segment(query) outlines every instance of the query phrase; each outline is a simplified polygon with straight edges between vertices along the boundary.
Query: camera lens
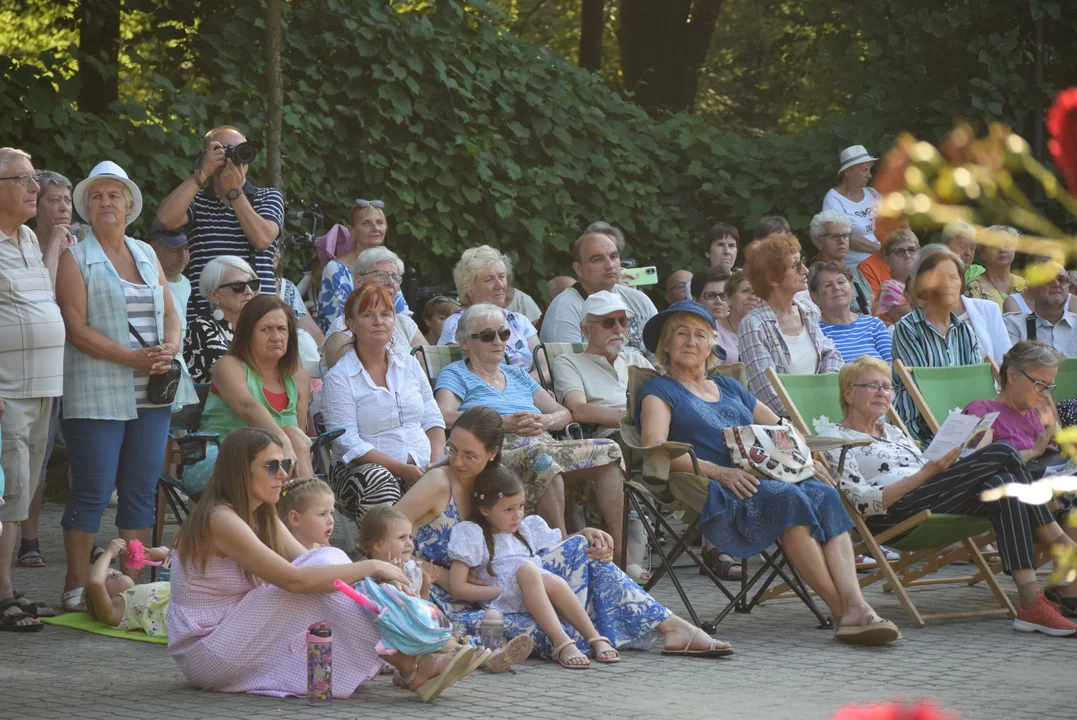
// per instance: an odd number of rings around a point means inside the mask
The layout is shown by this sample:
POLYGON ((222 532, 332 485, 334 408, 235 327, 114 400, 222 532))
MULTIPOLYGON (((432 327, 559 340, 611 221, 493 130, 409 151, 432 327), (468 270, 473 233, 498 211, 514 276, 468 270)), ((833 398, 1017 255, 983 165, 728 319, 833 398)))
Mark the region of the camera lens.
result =
POLYGON ((229 155, 235 163, 248 165, 252 163, 256 157, 258 150, 258 146, 250 141, 234 146, 229 155))

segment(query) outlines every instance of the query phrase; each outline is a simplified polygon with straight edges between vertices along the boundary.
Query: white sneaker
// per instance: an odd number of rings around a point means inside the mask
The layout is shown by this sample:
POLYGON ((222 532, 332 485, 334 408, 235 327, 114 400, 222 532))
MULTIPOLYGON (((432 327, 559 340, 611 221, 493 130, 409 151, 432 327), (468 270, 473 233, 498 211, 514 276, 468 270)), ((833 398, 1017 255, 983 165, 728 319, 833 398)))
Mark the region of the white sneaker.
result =
POLYGON ((108 503, 108 507, 112 508, 116 508, 118 505, 118 491, 114 490, 108 503))
POLYGON ((860 554, 855 557, 856 568, 858 572, 865 572, 873 570, 879 565, 873 556, 865 554, 860 554))
POLYGON ((894 562, 899 560, 900 556, 898 552, 884 546, 882 549, 888 562, 894 562))

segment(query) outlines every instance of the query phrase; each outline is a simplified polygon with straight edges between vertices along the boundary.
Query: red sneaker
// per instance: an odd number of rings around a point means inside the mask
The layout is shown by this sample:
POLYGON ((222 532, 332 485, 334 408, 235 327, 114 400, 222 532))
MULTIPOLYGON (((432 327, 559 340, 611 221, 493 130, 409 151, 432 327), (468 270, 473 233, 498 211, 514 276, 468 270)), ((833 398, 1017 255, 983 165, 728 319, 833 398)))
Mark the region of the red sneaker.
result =
POLYGON ((1074 635, 1077 631, 1077 625, 1064 617, 1056 607, 1048 601, 1042 591, 1038 596, 1036 604, 1033 608, 1027 609, 1019 606, 1013 625, 1014 630, 1021 632, 1038 632, 1057 637, 1074 635))

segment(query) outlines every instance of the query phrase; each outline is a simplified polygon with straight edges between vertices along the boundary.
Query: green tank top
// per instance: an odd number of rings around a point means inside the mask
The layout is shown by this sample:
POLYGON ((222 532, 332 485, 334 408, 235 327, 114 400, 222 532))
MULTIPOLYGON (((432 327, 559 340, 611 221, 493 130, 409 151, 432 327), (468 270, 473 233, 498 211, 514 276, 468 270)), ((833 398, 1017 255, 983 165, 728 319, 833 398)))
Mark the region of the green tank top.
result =
MULTIPOLYGON (((297 415, 297 403, 298 395, 294 377, 290 377, 285 380, 285 390, 289 403, 283 411, 276 411, 265 397, 262 378, 251 368, 242 362, 246 375, 247 388, 254 399, 262 404, 269 412, 279 427, 299 426, 297 415)), ((211 392, 208 396, 199 426, 200 431, 217 433, 223 438, 233 430, 249 426, 246 422, 224 402, 218 394, 211 392)))

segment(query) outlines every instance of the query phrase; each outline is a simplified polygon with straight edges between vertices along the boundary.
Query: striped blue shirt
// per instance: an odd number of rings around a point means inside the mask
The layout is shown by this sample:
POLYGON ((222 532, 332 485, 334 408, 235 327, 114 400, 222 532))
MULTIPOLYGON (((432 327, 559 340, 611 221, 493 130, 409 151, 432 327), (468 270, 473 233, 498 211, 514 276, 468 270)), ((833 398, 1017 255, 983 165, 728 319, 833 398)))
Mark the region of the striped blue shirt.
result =
POLYGON ((877 317, 869 315, 861 315, 850 324, 836 324, 819 321, 820 328, 824 335, 831 339, 845 362, 850 362, 864 355, 868 355, 888 362, 892 361, 892 339, 883 322, 877 317))

